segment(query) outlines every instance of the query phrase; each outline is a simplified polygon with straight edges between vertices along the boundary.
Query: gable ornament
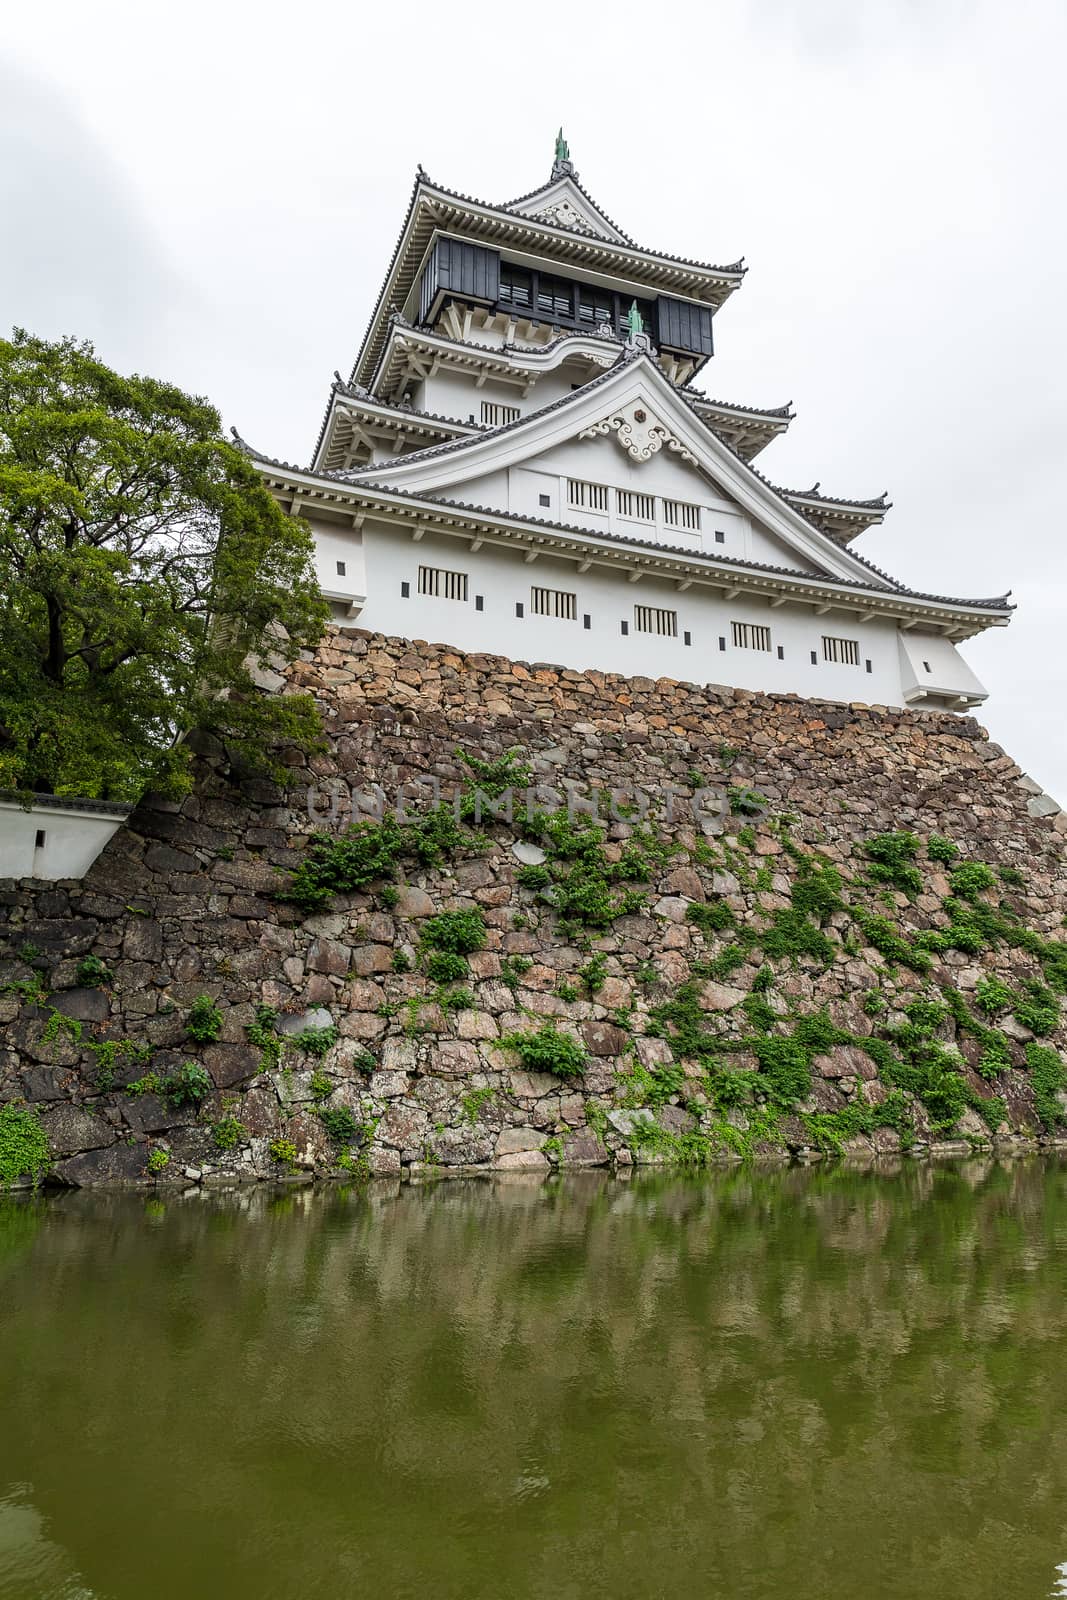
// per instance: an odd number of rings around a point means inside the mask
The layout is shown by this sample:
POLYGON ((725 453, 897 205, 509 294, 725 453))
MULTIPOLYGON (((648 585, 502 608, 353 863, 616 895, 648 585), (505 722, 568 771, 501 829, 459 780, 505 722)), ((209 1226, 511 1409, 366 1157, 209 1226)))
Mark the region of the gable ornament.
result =
POLYGON ((642 405, 634 403, 622 410, 581 431, 578 437, 584 439, 615 434, 620 444, 635 462, 647 461, 665 447, 683 460, 696 465, 696 459, 680 439, 642 405))

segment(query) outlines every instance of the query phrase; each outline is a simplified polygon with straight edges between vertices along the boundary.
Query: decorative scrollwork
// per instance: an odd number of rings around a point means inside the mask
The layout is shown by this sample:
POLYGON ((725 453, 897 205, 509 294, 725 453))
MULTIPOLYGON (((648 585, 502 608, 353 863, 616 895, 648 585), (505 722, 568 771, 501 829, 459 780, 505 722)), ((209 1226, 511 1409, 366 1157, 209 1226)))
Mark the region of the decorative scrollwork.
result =
POLYGON ((590 438, 615 434, 619 442, 633 460, 639 462, 647 461, 664 447, 692 464, 696 464, 696 459, 684 444, 661 422, 643 408, 635 404, 600 421, 581 431, 579 438, 590 438))

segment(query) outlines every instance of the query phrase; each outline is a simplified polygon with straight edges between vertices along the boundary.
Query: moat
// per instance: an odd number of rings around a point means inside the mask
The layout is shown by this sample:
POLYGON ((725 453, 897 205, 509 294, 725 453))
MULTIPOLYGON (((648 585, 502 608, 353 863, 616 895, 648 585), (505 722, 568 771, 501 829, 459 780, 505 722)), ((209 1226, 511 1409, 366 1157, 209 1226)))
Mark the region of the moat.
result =
POLYGON ((297 1188, 145 1196, 65 1193, 0 1200, 0 1600, 169 1600, 196 1594, 260 1600, 365 1595, 448 1600, 703 1595, 742 1600, 911 1600, 1037 1600, 1067 1592, 1067 1333, 1067 1163, 987 1158, 874 1172, 835 1167, 674 1176, 463 1179, 423 1187, 297 1188))

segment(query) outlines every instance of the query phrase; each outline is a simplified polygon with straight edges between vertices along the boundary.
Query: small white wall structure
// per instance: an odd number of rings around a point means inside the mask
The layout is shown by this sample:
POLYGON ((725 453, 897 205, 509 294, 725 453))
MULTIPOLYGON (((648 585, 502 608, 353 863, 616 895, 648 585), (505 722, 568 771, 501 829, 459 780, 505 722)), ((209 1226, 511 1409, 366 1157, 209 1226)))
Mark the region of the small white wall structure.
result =
POLYGON ((15 795, 0 796, 0 878, 13 879, 30 878, 46 881, 82 878, 130 813, 132 806, 83 799, 35 795, 27 807, 15 795))

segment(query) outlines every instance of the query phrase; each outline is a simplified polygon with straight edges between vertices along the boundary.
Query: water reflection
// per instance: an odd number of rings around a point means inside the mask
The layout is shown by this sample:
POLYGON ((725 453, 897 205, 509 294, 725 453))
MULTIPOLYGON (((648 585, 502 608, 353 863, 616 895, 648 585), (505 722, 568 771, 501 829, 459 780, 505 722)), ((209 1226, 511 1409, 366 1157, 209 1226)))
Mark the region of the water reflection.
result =
POLYGON ((67 1554, 47 1537, 43 1518, 33 1505, 29 1485, 13 1485, 9 1494, 0 1495, 0 1597, 4 1600, 67 1600, 99 1600, 77 1575, 67 1554))
POLYGON ((223 1593, 237 1598, 344 1595, 492 1597, 702 1594, 736 1597, 1047 1597, 1062 1556, 1067 1460, 1059 1429, 1067 1397, 1063 1312, 1067 1275, 1067 1193, 1063 1166, 987 1159, 951 1167, 907 1165, 891 1174, 791 1169, 686 1180, 648 1174, 627 1184, 584 1173, 561 1182, 461 1180, 424 1189, 190 1195, 147 1207, 133 1197, 65 1196, 0 1207, 0 1376, 19 1375, 4 1399, 0 1470, 34 1483, 34 1503, 99 1600, 223 1593))

